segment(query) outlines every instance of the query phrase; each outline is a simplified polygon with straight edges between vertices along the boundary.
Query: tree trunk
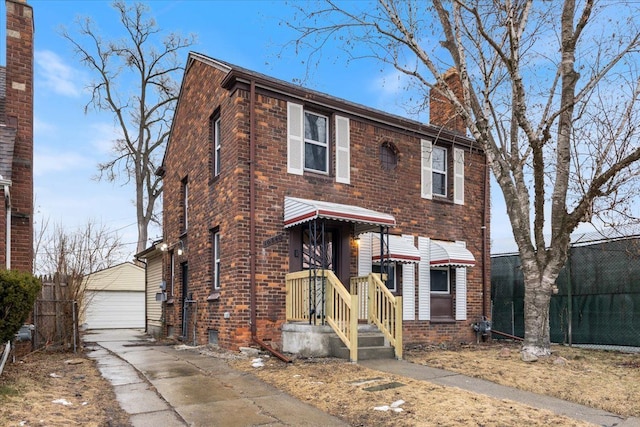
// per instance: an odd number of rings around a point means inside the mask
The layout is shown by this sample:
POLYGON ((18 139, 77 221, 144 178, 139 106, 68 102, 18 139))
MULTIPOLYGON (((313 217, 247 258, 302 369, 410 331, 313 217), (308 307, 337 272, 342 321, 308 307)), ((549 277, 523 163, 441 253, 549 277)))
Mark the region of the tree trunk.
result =
POLYGON ((550 349, 550 337, 549 312, 551 293, 556 278, 534 273, 527 274, 525 271, 524 278, 525 291, 524 302, 524 325, 525 333, 522 351, 522 358, 526 361, 532 361, 542 356, 548 356, 551 354, 550 349))

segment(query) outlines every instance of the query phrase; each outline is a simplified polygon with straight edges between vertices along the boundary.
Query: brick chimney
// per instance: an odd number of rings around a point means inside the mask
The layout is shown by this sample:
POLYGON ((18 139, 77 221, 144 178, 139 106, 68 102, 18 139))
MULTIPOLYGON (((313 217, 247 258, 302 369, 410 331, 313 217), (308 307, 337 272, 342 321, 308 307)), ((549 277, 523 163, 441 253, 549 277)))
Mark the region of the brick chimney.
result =
MULTIPOLYGON (((434 126, 439 126, 449 130, 463 134, 466 134, 466 127, 462 118, 456 111, 454 105, 442 94, 436 89, 432 89, 430 93, 430 124, 434 126)), ((463 99, 462 85, 456 69, 452 67, 444 73, 443 77, 453 92, 457 95, 459 99, 463 99)))
POLYGON ((33 85, 34 31, 32 7, 23 0, 6 0, 6 96, 5 111, 7 127, 15 128, 15 136, 11 174, 11 269, 33 272, 33 85))

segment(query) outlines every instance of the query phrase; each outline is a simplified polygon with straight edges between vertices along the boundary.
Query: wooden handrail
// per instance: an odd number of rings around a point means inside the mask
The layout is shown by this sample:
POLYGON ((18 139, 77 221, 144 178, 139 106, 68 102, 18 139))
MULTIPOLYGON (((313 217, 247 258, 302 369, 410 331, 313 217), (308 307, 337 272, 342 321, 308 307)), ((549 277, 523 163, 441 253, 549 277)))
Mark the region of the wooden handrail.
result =
POLYGON ((368 293, 369 301, 368 307, 369 321, 377 326, 389 341, 394 348, 396 359, 402 359, 402 297, 394 296, 388 289, 381 279, 380 274, 369 273, 369 289, 368 293))
POLYGON ((286 321, 311 321, 308 305, 311 298, 309 282, 310 278, 321 278, 325 288, 325 307, 326 321, 345 345, 350 351, 350 360, 356 363, 358 350, 357 330, 358 318, 358 306, 357 295, 351 295, 331 270, 321 270, 311 271, 307 270, 286 274, 286 321))

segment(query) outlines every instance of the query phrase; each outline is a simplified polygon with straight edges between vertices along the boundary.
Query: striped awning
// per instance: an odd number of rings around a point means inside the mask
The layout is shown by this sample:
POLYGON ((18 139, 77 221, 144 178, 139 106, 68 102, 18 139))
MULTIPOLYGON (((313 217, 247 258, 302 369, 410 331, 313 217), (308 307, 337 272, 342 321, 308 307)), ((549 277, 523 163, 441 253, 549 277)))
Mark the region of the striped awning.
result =
POLYGON ((368 226, 376 226, 395 227, 396 224, 395 219, 392 215, 382 213, 356 206, 315 200, 304 199, 289 197, 285 197, 284 206, 284 228, 288 228, 320 218, 350 222, 357 224, 364 224, 368 226))
POLYGON ((447 266, 458 267, 473 267, 475 264, 475 259, 469 250, 462 246, 452 242, 434 241, 432 239, 430 247, 430 263, 431 267, 447 266))
MULTIPOLYGON (((395 235, 389 235, 389 250, 388 252, 390 261, 405 263, 419 263, 421 258, 418 249, 410 242, 401 236, 395 235)), ((380 234, 370 233, 373 237, 372 242, 372 262, 380 262, 381 257, 380 252, 380 234)), ((385 251, 385 256, 386 258, 387 251, 385 251)))

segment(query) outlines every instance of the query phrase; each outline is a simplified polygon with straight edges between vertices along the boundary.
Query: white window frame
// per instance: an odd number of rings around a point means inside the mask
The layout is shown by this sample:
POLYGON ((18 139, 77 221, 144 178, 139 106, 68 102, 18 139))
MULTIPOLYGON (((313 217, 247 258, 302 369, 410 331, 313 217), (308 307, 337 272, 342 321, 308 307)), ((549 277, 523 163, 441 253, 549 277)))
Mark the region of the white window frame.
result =
POLYGON ((446 295, 450 295, 451 293, 451 271, 450 267, 432 267, 430 270, 430 274, 431 276, 431 271, 437 270, 438 271, 446 271, 447 273, 447 290, 445 291, 441 291, 433 290, 433 282, 434 281, 430 280, 431 288, 430 292, 434 294, 446 295))
POLYGON ((187 231, 189 228, 189 180, 185 178, 183 182, 182 197, 183 197, 182 202, 184 209, 182 213, 184 222, 184 231, 187 231))
POLYGON ((221 232, 217 231, 213 233, 212 237, 213 263, 213 273, 212 281, 214 290, 219 290, 220 288, 220 237, 220 233, 221 232))
POLYGON ((172 297, 174 296, 174 284, 175 278, 174 280, 175 270, 175 254, 173 250, 171 250, 170 253, 169 279, 169 296, 172 297))
POLYGON ((221 147, 221 131, 220 126, 221 122, 221 118, 219 117, 214 118, 213 128, 214 158, 214 177, 220 175, 221 163, 220 155, 221 147))
POLYGON ((448 156, 447 158, 448 153, 446 148, 437 146, 432 146, 432 160, 431 164, 432 172, 433 176, 438 175, 442 175, 444 178, 444 194, 440 193, 436 191, 436 180, 432 178, 432 194, 436 196, 447 197, 447 190, 448 182, 447 178, 448 156), (444 170, 437 169, 434 161, 433 160, 435 156, 435 151, 439 151, 443 152, 444 162, 444 170))
POLYGON ((303 135, 304 139, 303 152, 303 159, 304 157, 303 164, 304 170, 328 175, 330 170, 329 159, 329 117, 310 111, 304 110, 303 117, 303 135), (326 119, 325 120, 325 142, 317 141, 307 138, 304 130, 306 127, 306 118, 307 114, 326 119), (326 170, 319 170, 306 167, 306 145, 308 144, 314 145, 325 148, 325 158, 326 170))
MULTIPOLYGON (((398 290, 398 269, 400 265, 399 263, 393 261, 389 261, 387 265, 393 269, 393 288, 386 288, 390 291, 393 292, 397 292, 398 290)), ((377 267, 377 270, 381 270, 381 264, 379 263, 373 263, 372 266, 372 271, 374 271, 373 266, 377 267)))

